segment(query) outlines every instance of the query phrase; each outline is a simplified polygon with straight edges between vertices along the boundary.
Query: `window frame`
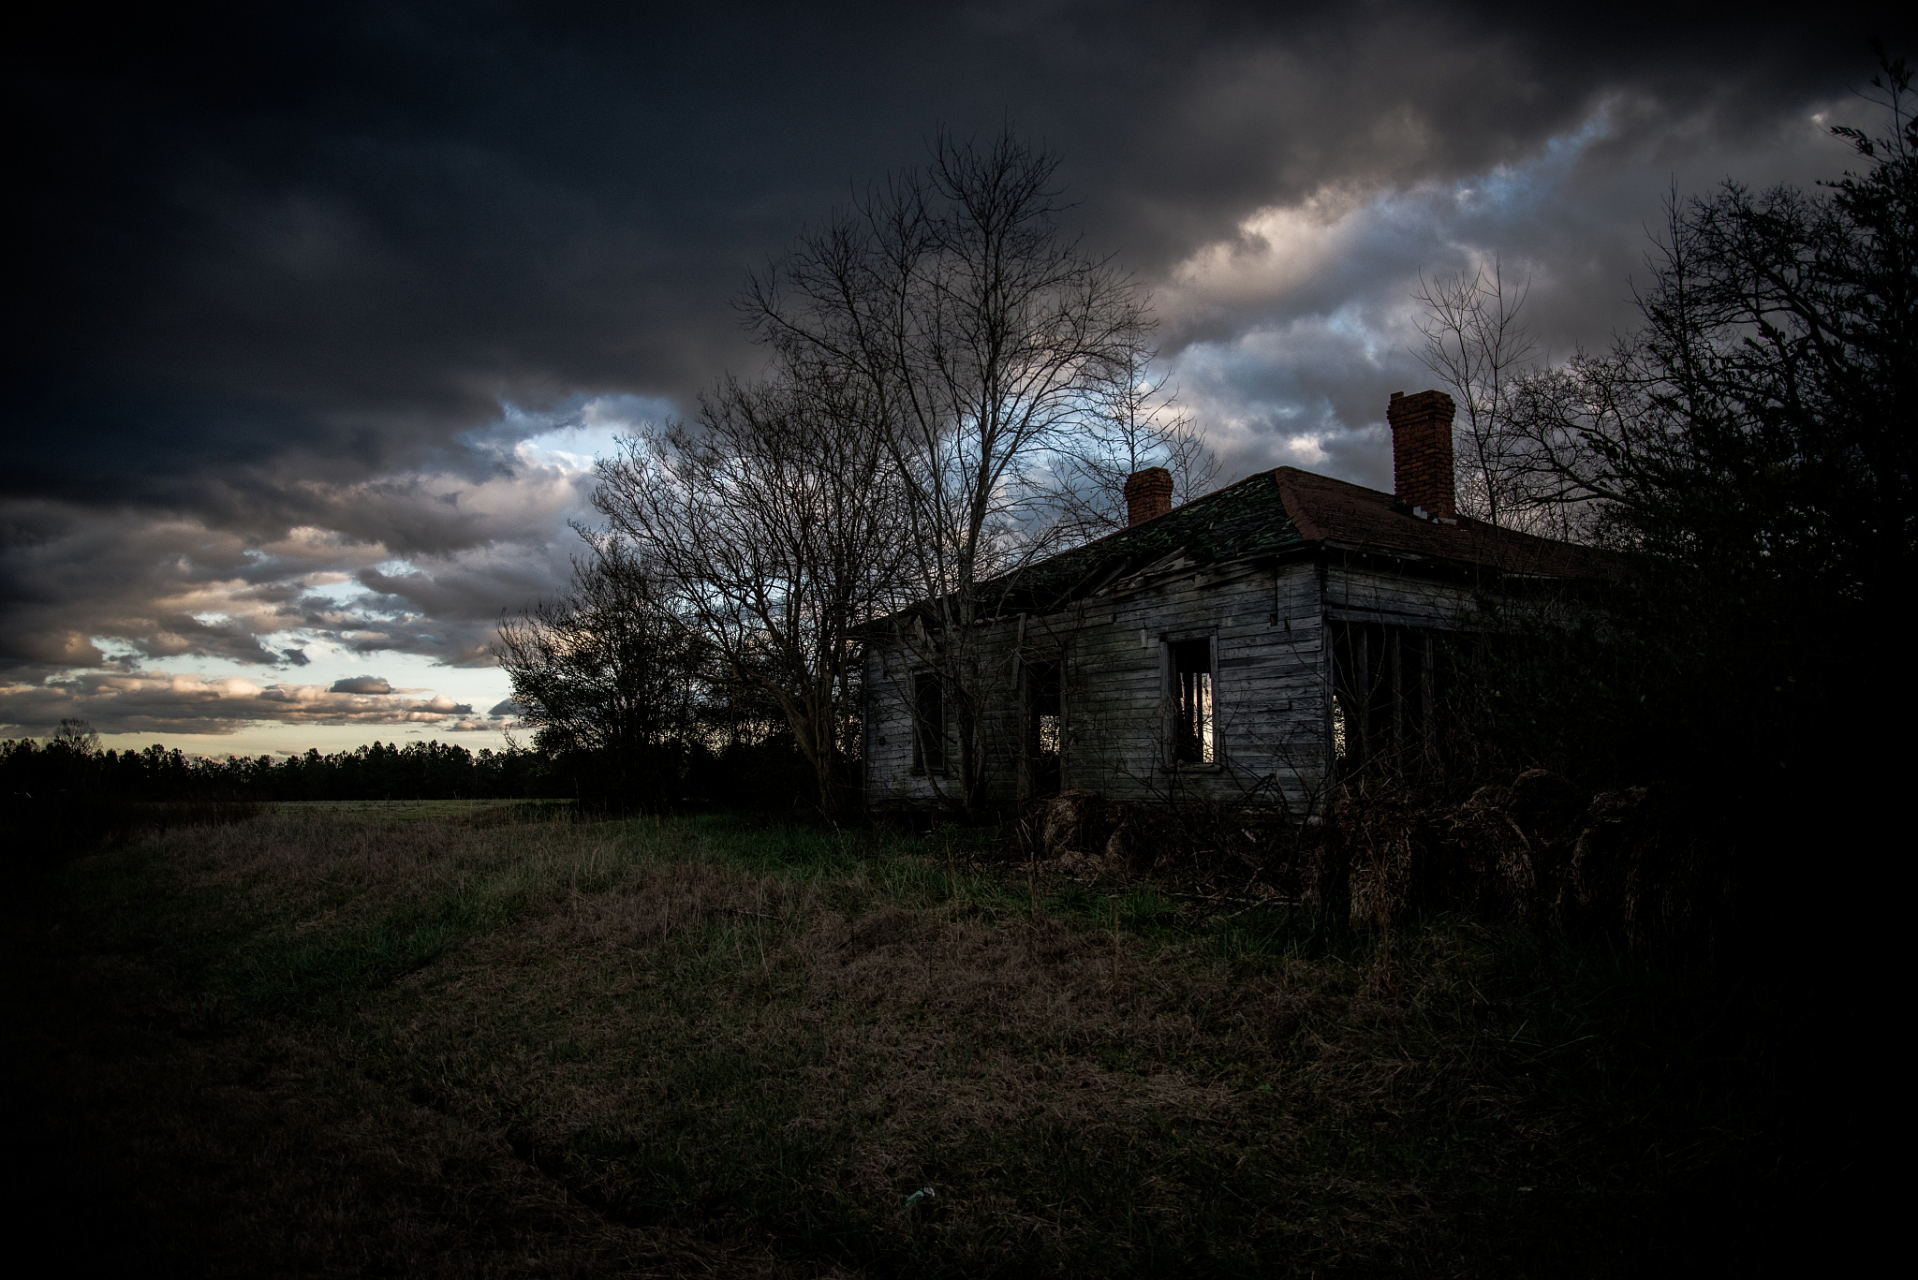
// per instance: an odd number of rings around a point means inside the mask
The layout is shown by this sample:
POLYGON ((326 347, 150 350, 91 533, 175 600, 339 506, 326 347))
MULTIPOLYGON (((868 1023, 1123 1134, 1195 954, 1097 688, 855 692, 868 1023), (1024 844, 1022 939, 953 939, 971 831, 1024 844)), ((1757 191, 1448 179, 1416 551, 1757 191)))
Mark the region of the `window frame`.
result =
POLYGON ((943 679, 937 671, 922 670, 912 673, 912 695, 908 710, 912 741, 912 776, 946 777, 949 755, 945 716, 943 679), (927 705, 927 691, 935 695, 936 713, 929 716, 927 705), (928 720, 937 722, 930 726, 936 732, 927 734, 928 720), (932 749, 928 750, 930 737, 932 749))
POLYGON ((1220 647, 1216 631, 1170 633, 1161 640, 1162 686, 1166 709, 1164 744, 1166 768, 1173 771, 1210 772, 1222 770, 1223 762, 1219 683, 1220 647), (1187 729, 1189 713, 1184 676, 1201 673, 1205 679, 1203 729, 1188 736, 1187 729), (1206 646, 1206 663, 1203 669, 1182 667, 1180 650, 1202 643, 1206 646), (1196 742, 1197 758, 1184 758, 1186 742, 1196 742))
POLYGON ((1060 656, 1024 660, 1021 664, 1022 695, 1020 705, 1024 784, 1031 795, 1054 794, 1064 786, 1068 737, 1065 714, 1065 664, 1060 656), (1049 753, 1043 750, 1043 705, 1050 701, 1055 735, 1054 750, 1049 753), (1049 770, 1055 777, 1041 778, 1041 770, 1049 770), (1049 791, 1040 785, 1048 781, 1055 784, 1049 791), (1047 766, 1044 758, 1049 755, 1052 762, 1047 766))

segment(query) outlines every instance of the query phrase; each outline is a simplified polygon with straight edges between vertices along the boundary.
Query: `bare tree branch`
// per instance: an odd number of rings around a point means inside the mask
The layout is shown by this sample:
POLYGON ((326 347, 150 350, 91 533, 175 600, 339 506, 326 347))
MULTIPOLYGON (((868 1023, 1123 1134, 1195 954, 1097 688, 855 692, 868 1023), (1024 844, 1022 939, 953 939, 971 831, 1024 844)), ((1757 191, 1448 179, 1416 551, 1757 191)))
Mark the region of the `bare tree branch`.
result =
POLYGON ((1123 489, 1129 476, 1148 467, 1165 467, 1173 477, 1175 506, 1212 489, 1222 465, 1188 415, 1174 411, 1175 397, 1167 391, 1166 376, 1153 377, 1145 371, 1145 352, 1136 352, 1120 375, 1097 390, 1083 431, 1059 450, 1048 477, 1061 538, 1076 543, 1127 527, 1129 516, 1123 489))
POLYGON ((1515 484, 1511 413, 1514 378, 1537 349, 1531 328, 1521 317, 1530 285, 1507 286, 1496 258, 1490 269, 1426 279, 1422 274, 1415 298, 1427 311, 1419 326, 1425 341, 1417 356, 1448 388, 1463 414, 1455 429, 1455 453, 1462 461, 1458 500, 1460 512, 1493 524, 1510 523, 1514 514, 1515 484))
POLYGON ((815 770, 822 812, 838 813, 857 708, 856 627, 899 603, 905 542, 899 488, 886 443, 859 391, 818 365, 752 387, 728 379, 703 399, 697 424, 674 423, 622 441, 620 455, 599 461, 595 505, 617 533, 639 545, 693 632, 721 662, 730 681, 771 695, 792 728, 798 748, 815 770))
POLYGON ((1095 428, 1099 403, 1143 363, 1151 328, 1142 291, 1108 261, 1094 257, 1059 229, 1058 159, 1025 145, 1007 131, 982 147, 939 136, 926 170, 900 174, 801 239, 784 261, 754 280, 743 304, 755 329, 794 369, 831 370, 830 380, 858 389, 857 403, 881 431, 903 498, 903 540, 910 580, 927 609, 899 635, 944 682, 958 734, 961 801, 970 808, 985 782, 981 741, 984 680, 976 626, 997 610, 993 581, 1055 547, 1060 534, 1040 469, 1095 428))

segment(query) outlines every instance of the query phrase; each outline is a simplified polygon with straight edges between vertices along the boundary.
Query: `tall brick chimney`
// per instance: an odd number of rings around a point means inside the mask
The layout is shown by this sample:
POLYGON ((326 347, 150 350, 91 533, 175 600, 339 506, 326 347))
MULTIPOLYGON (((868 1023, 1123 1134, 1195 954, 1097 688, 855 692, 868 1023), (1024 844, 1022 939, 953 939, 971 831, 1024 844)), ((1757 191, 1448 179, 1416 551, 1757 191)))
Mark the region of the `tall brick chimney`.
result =
POLYGON ((1125 483, 1124 492, 1128 507, 1128 527, 1136 526, 1146 521, 1168 513, 1171 509, 1173 482, 1170 472, 1162 467, 1151 467, 1132 474, 1125 483))
POLYGON ((1422 509, 1427 517, 1451 521, 1457 517, 1453 443, 1454 400, 1442 391, 1429 390, 1409 395, 1392 392, 1387 414, 1393 437, 1395 495, 1405 505, 1422 509))

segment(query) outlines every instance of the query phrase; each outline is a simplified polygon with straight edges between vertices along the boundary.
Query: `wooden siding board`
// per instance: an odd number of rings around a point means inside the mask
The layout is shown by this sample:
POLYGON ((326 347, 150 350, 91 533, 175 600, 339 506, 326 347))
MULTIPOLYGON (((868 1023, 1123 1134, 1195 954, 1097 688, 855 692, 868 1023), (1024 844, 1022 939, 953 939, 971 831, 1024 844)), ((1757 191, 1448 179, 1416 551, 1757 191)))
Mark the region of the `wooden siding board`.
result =
POLYGON ((1470 629, 1476 624, 1477 602, 1471 589, 1462 585, 1402 576, 1362 567, 1336 566, 1328 570, 1325 592, 1327 615, 1335 620, 1386 623, 1440 629, 1470 629))
MULTIPOLYGON (((1298 565, 1232 572, 1199 585, 1188 573, 1141 590, 1026 621, 1026 649, 1018 651, 1016 623, 997 624, 980 642, 988 670, 1003 662, 1006 678, 987 682, 991 703, 983 730, 991 762, 987 795, 995 802, 1014 798, 1022 740, 1022 696, 1016 676, 1022 659, 1041 651, 1062 661, 1065 726, 1064 785, 1097 789, 1117 798, 1151 800, 1176 790, 1217 800, 1271 802, 1275 786, 1295 806, 1322 783, 1326 758, 1324 631, 1316 568, 1298 565), (1166 714, 1160 640, 1212 635, 1218 646, 1218 718, 1222 764, 1214 770, 1168 769, 1161 744, 1166 714)), ((868 687, 877 690, 869 706, 869 794, 874 802, 929 802, 934 792, 928 780, 911 776, 910 680, 898 649, 875 641, 868 656, 868 687)))

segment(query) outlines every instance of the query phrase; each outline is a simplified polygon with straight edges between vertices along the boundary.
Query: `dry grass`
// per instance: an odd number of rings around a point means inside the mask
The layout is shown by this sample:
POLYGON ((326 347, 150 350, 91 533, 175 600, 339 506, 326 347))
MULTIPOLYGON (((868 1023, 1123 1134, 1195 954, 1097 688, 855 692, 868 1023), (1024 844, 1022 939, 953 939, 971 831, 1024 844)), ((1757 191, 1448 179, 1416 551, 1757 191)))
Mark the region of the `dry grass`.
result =
POLYGON ((1745 1046, 1696 1023, 1673 1038, 1673 1010, 1725 1009, 1665 977, 1454 921, 1401 930, 1386 947, 1275 906, 1208 921, 1144 884, 1100 886, 964 871, 950 848, 706 821, 479 825, 285 809, 239 824, 181 829, 63 868, 14 923, 17 1010, 29 1047, 11 1068, 62 1203, 115 1206, 93 1247, 137 1251, 141 1271, 223 1275, 1275 1274, 1289 1272, 1623 1274, 1639 1269, 1667 1189, 1710 1179, 1764 1142, 1745 1046))

